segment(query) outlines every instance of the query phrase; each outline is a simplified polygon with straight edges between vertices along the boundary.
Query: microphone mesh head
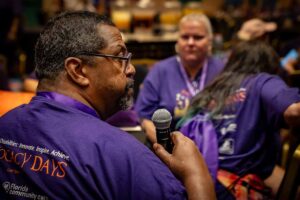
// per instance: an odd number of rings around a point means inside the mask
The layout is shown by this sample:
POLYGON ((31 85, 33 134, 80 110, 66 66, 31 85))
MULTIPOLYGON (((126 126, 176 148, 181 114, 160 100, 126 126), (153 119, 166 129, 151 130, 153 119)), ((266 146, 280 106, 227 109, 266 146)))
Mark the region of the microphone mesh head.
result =
POLYGON ((152 116, 152 120, 157 129, 162 129, 169 128, 172 120, 172 117, 169 111, 165 109, 159 109, 157 110, 156 110, 152 116))

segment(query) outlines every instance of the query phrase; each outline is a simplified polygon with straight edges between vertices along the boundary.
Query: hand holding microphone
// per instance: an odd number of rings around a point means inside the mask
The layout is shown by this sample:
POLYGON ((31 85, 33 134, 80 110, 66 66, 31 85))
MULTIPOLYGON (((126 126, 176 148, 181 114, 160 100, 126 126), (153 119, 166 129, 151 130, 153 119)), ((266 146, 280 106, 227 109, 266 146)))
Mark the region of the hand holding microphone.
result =
POLYGON ((214 188, 214 184, 207 167, 205 161, 194 142, 190 139, 179 132, 173 132, 171 136, 174 146, 172 154, 168 153, 163 147, 163 146, 157 143, 154 143, 153 148, 156 154, 168 167, 179 180, 181 180, 187 191, 189 200, 198 199, 209 199, 213 200, 216 199, 214 188))
POLYGON ((156 128, 156 134, 157 142, 163 146, 169 153, 172 153, 173 146, 172 141, 170 136, 171 132, 170 127, 172 119, 172 117, 170 113, 165 109, 159 109, 155 111, 152 117, 152 120, 156 128))

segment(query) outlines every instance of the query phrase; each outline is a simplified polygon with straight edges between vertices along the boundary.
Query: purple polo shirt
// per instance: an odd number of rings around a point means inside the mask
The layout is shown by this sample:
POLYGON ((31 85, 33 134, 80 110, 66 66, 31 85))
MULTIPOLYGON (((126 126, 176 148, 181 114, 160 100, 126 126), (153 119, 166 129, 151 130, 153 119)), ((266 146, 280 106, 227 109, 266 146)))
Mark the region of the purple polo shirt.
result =
MULTIPOLYGON (((149 72, 146 77, 141 88, 135 105, 135 109, 141 119, 142 118, 151 119, 152 115, 156 110, 160 108, 164 108, 168 110, 174 118, 174 122, 178 118, 182 117, 185 113, 190 101, 192 94, 189 92, 188 87, 181 70, 180 69, 180 65, 175 56, 174 56, 156 63, 153 67, 149 72)), ((206 85, 223 69, 224 65, 222 61, 213 57, 209 57, 207 61, 207 70, 206 77, 204 83, 206 85)), ((199 78, 201 76, 201 72, 198 75, 199 78)))
POLYGON ((285 126, 283 115, 284 111, 292 104, 300 101, 300 97, 298 89, 294 88, 289 88, 279 77, 271 75, 265 73, 261 73, 245 81, 230 100, 235 110, 228 109, 214 121, 217 133, 219 150, 219 167, 240 174, 247 170, 250 173, 254 173, 258 175, 262 178, 266 178, 270 175, 277 160, 279 151, 280 139, 279 130, 285 126))
MULTIPOLYGON (((278 158, 278 154, 280 147, 280 140, 279 129, 285 126, 283 115, 284 111, 292 104, 300 101, 300 97, 298 89, 294 88, 289 88, 279 77, 271 75, 265 73, 261 73, 250 78, 243 82, 239 89, 228 99, 229 105, 221 115, 214 117, 213 122, 215 129, 214 133, 217 134, 217 139, 218 145, 217 149, 211 149, 211 151, 218 151, 219 168, 241 175, 251 173, 257 174, 263 179, 267 178, 271 173, 275 165, 278 158)), ((188 132, 183 133, 192 138, 202 138, 193 135, 200 132, 196 129, 192 132, 190 128, 188 132)), ((217 186, 217 193, 224 193, 224 190, 219 191, 220 187, 217 186)), ((197 120, 197 115, 191 120, 197 120)), ((209 161, 212 158, 204 158, 209 161)), ((180 130, 187 130, 185 127, 180 130)))
POLYGON ((11 111, 0 118, 0 199, 16 198, 59 199, 186 199, 185 189, 169 170, 151 151, 132 136, 108 124, 100 119, 94 110, 75 100, 60 94, 54 93, 54 97, 45 93, 40 93, 27 105, 23 105, 11 111))

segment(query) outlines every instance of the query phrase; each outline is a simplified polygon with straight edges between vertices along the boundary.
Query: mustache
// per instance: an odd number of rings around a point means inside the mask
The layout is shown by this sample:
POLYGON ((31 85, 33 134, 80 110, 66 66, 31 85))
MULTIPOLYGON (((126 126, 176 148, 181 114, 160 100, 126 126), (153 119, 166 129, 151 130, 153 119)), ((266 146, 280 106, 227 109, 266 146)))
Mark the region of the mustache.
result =
POLYGON ((125 90, 128 91, 130 89, 134 88, 134 80, 130 80, 126 85, 125 90))
POLYGON ((126 84, 124 93, 121 97, 119 101, 119 105, 121 110, 127 110, 131 105, 132 107, 133 101, 134 84, 134 80, 130 79, 126 84))

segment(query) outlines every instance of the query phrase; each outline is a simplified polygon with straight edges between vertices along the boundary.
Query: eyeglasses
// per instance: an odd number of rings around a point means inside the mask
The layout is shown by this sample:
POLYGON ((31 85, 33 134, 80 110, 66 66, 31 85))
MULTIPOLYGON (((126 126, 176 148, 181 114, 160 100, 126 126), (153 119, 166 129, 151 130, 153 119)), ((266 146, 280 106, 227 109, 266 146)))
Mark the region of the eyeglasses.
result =
POLYGON ((122 64, 121 65, 124 73, 126 72, 129 66, 130 60, 131 62, 132 53, 129 52, 126 56, 119 56, 103 54, 98 53, 84 52, 79 52, 78 55, 92 56, 96 56, 101 57, 110 58, 120 60, 122 61, 122 64))

